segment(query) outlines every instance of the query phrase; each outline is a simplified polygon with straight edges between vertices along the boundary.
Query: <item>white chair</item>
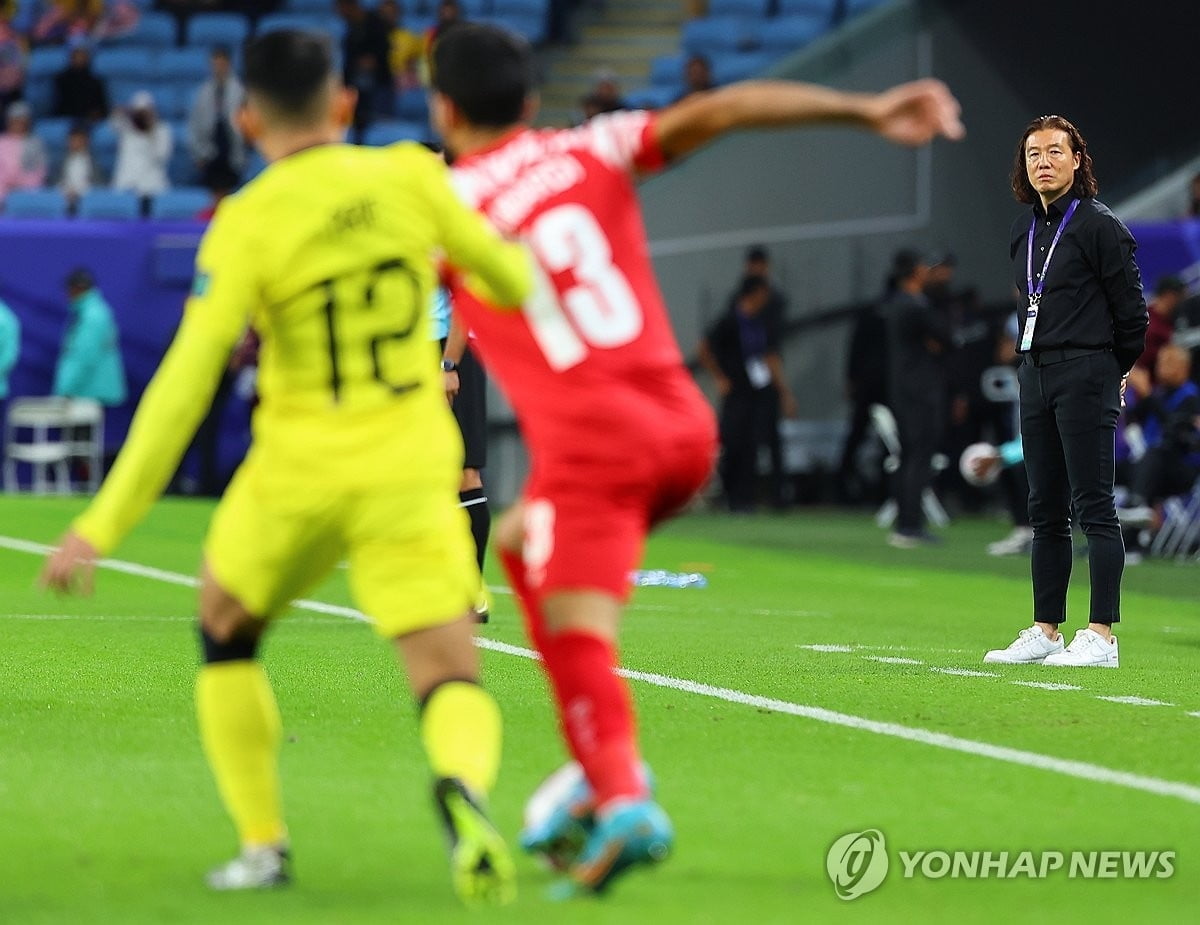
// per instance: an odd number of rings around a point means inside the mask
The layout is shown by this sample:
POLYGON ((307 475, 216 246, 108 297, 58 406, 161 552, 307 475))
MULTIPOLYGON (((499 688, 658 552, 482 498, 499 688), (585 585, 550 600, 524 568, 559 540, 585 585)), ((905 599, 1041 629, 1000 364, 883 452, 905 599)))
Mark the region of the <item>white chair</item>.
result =
POLYGON ((99 484, 103 460, 104 411, 101 405, 92 399, 69 399, 58 397, 17 398, 9 403, 5 428, 4 451, 4 489, 13 493, 22 489, 17 475, 17 463, 27 463, 32 469, 31 491, 35 494, 50 494, 52 473, 54 490, 60 494, 69 493, 73 488, 70 477, 70 462, 78 457, 88 463, 88 490, 95 491, 99 484))

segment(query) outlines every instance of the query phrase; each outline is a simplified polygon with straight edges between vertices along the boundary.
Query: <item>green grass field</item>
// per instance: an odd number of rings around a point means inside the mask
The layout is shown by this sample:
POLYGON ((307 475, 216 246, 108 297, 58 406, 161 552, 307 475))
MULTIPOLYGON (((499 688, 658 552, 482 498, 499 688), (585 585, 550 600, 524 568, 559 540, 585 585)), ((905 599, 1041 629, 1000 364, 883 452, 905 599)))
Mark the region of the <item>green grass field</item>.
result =
MULTIPOLYGON (((997 522, 958 522, 938 549, 895 552, 867 517, 806 512, 779 518, 689 517, 653 538, 646 566, 707 571, 707 589, 641 589, 622 636, 627 667, 662 677, 634 681, 644 746, 678 830, 676 854, 660 869, 626 879, 606 899, 555 906, 542 896, 550 876, 521 858, 519 903, 482 916, 496 922, 734 923, 864 921, 1185 921, 1200 904, 1200 567, 1151 562, 1127 571, 1121 669, 1112 672, 981 665, 983 650, 1006 644, 1028 618, 1027 560, 989 560, 982 546, 1005 531, 997 522), (1044 879, 905 879, 897 851, 1176 851, 1174 876, 1164 879, 1071 880, 1062 870, 1044 879), (825 872, 826 851, 840 835, 868 828, 884 831, 892 857, 891 874, 878 890, 851 902, 839 901, 825 872), (1051 690, 1015 682, 1069 685, 1051 690)), ((40 558, 11 541, 52 542, 81 501, 0 498, 0 923, 339 923, 479 921, 453 900, 415 728, 415 712, 386 647, 361 622, 300 609, 279 624, 264 651, 286 724, 282 769, 298 879, 287 891, 252 895, 209 895, 200 876, 236 847, 198 747, 191 697, 196 655, 192 589, 149 577, 103 570, 91 600, 60 600, 33 589, 40 558)), ((488 650, 484 671, 507 716, 505 764, 493 807, 502 830, 515 837, 526 796, 563 759, 539 668, 527 658, 488 650)), ((159 505, 116 558, 176 573, 194 575, 210 505, 170 500, 159 505)), ((512 599, 499 593, 488 639, 525 644, 512 599)), ((309 595, 323 603, 351 604, 342 573, 309 595)), ((1078 562, 1073 628, 1086 613, 1086 563, 1078 562)))

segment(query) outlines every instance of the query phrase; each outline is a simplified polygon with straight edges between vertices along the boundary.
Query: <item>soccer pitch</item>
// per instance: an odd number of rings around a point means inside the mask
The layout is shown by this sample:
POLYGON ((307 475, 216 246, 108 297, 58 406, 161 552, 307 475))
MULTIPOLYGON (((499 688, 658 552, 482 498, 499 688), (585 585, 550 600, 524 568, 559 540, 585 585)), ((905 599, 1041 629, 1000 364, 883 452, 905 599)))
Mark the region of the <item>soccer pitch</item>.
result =
MULTIPOLYGON (((982 652, 1009 643, 1028 615, 1028 560, 989 560, 982 547, 1005 530, 999 523, 957 522, 937 550, 892 551, 867 516, 803 512, 784 517, 683 519, 650 541, 646 567, 708 572, 707 589, 639 589, 623 632, 624 663, 632 670, 645 750, 678 833, 675 855, 661 868, 621 880, 608 898, 559 906, 543 898, 550 876, 521 857, 519 901, 483 916, 496 922, 733 923, 857 921, 928 922, 1187 920, 1200 903, 1200 746, 1200 567, 1151 562, 1127 571, 1119 671, 981 665, 982 652), (1172 877, 1086 879, 1064 866, 1043 876, 936 877, 940 865, 911 862, 919 852, 1033 853, 1174 852, 1172 877), (880 888, 849 902, 838 899, 826 871, 826 853, 840 836, 871 828, 886 836, 890 868, 880 888)), ((294 610, 271 634, 264 653, 284 718, 283 778, 297 880, 288 890, 250 895, 210 895, 200 876, 236 848, 198 745, 191 693, 197 659, 191 586, 211 505, 177 500, 160 503, 116 556, 143 569, 99 571, 93 599, 57 599, 32 587, 40 562, 33 544, 52 542, 83 501, 0 497, 0 699, 0 922, 230 922, 342 923, 479 921, 453 898, 410 701, 386 644, 338 610, 351 604, 342 572, 308 595, 318 605, 294 610)), ((529 658, 512 599, 500 592, 486 637, 485 678, 506 713, 505 763, 492 806, 501 829, 515 841, 524 801, 543 776, 563 761, 540 671, 529 658)), ((1073 593, 1073 632, 1086 618, 1086 593, 1073 593)), ((1078 562, 1076 586, 1086 585, 1086 563, 1078 562)))

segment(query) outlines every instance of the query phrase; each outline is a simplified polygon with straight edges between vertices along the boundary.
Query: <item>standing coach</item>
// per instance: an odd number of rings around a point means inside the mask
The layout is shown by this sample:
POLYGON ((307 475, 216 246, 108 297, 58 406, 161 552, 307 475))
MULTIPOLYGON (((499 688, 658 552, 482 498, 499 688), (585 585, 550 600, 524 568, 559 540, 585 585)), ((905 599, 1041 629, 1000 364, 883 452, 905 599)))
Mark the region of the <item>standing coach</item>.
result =
POLYGON ((1111 626, 1119 620, 1119 597, 1125 555, 1114 499, 1115 432, 1127 373, 1143 351, 1148 321, 1132 235, 1107 207, 1095 199, 1097 185, 1084 138, 1069 120, 1052 115, 1039 117, 1026 127, 1017 149, 1011 179, 1015 198, 1033 208, 1013 224, 1010 249, 1016 283, 1025 296, 1018 350, 1024 357, 1019 371, 1021 428, 1030 487, 1029 510, 1033 531, 1032 570, 1034 621, 1007 649, 988 651, 985 662, 1118 667, 1120 654, 1111 626), (1076 516, 1088 540, 1091 593, 1089 624, 1065 647, 1058 628, 1066 620, 1066 596, 1072 564, 1071 518, 1076 516))

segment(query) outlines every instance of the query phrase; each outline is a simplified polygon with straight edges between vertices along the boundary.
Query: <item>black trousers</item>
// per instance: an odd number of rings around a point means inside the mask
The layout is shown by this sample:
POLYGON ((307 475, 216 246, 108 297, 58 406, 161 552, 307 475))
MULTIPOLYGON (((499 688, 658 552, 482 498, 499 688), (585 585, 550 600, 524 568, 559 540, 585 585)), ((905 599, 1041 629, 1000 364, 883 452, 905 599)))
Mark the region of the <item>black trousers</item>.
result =
POLYGON ((756 500, 757 463, 759 447, 765 443, 770 453, 772 478, 772 503, 782 503, 783 473, 781 443, 779 435, 780 404, 778 394, 774 388, 755 389, 735 389, 724 398, 720 415, 721 460, 718 469, 726 499, 731 511, 747 511, 754 508, 756 500))
POLYGON ((923 494, 933 481, 932 456, 939 451, 944 434, 943 406, 940 402, 924 400, 927 393, 907 395, 902 394, 893 411, 896 418, 901 448, 901 462, 895 481, 895 496, 898 508, 895 527, 899 531, 912 533, 924 530, 923 494))
POLYGON ((1111 351, 1047 351, 1038 358, 1045 365, 1037 366, 1028 355, 1019 370, 1021 427, 1029 486, 1029 518, 1033 529, 1032 572, 1035 622, 1058 623, 1066 622, 1066 597, 1072 566, 1071 522, 1073 514, 1088 539, 1091 596, 1090 622, 1109 624, 1119 622, 1120 589, 1125 553, 1114 497, 1116 423, 1120 412, 1119 385, 1122 370, 1111 351))

